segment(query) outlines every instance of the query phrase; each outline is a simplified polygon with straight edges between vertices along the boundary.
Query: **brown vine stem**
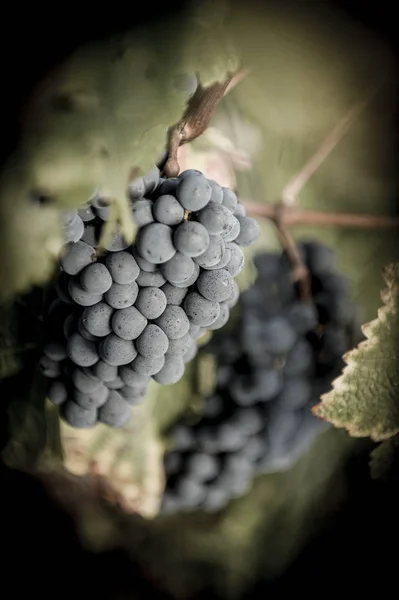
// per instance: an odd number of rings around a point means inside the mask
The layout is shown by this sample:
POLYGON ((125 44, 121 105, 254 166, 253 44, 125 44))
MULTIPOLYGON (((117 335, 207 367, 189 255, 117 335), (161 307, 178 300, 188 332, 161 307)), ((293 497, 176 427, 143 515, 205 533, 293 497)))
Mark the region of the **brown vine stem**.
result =
POLYGON ((225 81, 216 83, 206 87, 199 85, 189 101, 187 108, 180 122, 171 128, 169 132, 169 156, 163 171, 163 175, 167 177, 174 177, 178 175, 180 170, 177 155, 179 146, 192 141, 204 133, 218 105, 226 93, 245 77, 246 72, 242 72, 228 75, 225 81))
POLYGON ((291 227, 299 225, 307 225, 327 227, 341 227, 371 229, 378 229, 395 228, 399 227, 399 217, 378 215, 346 213, 334 213, 297 208, 293 206, 285 206, 284 211, 279 208, 280 204, 265 204, 247 200, 239 200, 245 205, 246 211, 248 216, 264 218, 271 220, 275 223, 277 218, 282 220, 284 227, 291 227), (283 212, 283 214, 276 217, 276 214, 283 212))
POLYGON ((304 166, 284 188, 281 197, 282 201, 286 204, 290 205, 294 203, 303 187, 322 164, 346 134, 352 124, 361 113, 369 104, 375 96, 385 81, 383 78, 370 92, 367 97, 357 103, 340 121, 324 139, 320 145, 304 166))

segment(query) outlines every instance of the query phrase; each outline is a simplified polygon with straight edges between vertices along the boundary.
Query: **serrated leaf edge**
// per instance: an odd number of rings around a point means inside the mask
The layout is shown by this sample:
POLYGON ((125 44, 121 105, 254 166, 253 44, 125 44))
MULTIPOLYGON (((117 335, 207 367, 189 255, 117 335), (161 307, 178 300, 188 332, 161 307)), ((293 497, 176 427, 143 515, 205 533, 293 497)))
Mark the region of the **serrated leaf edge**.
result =
POLYGON ((369 322, 362 325, 361 329, 366 339, 361 341, 357 346, 343 355, 343 359, 346 364, 342 371, 341 375, 334 379, 331 384, 333 389, 320 396, 320 402, 312 408, 312 413, 317 417, 332 424, 336 427, 345 429, 351 437, 358 438, 370 437, 374 441, 384 441, 399 433, 399 427, 393 428, 385 434, 377 431, 371 431, 357 427, 356 422, 349 424, 336 418, 328 418, 323 413, 333 400, 333 394, 339 390, 344 390, 347 386, 345 377, 355 369, 352 359, 355 359, 358 353, 370 347, 373 343, 372 338, 377 327, 386 320, 388 314, 398 311, 395 305, 395 300, 399 295, 399 263, 392 263, 383 268, 382 275, 387 287, 382 290, 380 294, 383 305, 378 309, 376 318, 369 322))

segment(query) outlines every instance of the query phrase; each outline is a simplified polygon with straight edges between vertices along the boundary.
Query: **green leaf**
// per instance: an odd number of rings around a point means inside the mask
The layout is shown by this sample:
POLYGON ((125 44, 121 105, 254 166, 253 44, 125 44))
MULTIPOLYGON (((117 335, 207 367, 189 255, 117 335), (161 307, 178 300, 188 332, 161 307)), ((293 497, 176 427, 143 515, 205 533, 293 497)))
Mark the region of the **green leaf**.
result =
POLYGON ((19 375, 18 380, 13 382, 14 396, 10 402, 8 412, 10 437, 9 441, 1 455, 2 460, 10 467, 23 470, 28 469, 40 469, 49 462, 59 461, 62 451, 59 438, 58 421, 58 415, 53 410, 45 411, 47 380, 34 366, 30 370, 24 371, 23 376, 19 375))
POLYGON ((204 26, 191 11, 182 13, 170 23, 156 22, 122 36, 80 48, 45 81, 36 92, 24 117, 24 127, 20 147, 10 158, 0 174, 0 278, 2 282, 0 296, 5 298, 48 280, 56 266, 57 257, 63 242, 59 209, 77 206, 87 201, 97 189, 113 203, 112 219, 107 225, 106 235, 118 225, 127 241, 132 242, 134 234, 127 198, 127 187, 130 180, 147 172, 158 159, 166 144, 168 129, 181 119, 186 106, 186 95, 173 86, 174 76, 186 72, 198 72, 202 82, 206 84, 218 78, 223 79, 236 61, 222 24, 218 22, 204 26), (43 194, 54 201, 49 205, 39 206, 31 203, 33 193, 43 194))
POLYGON ((367 339, 363 341, 354 349, 344 356, 346 365, 341 376, 333 382, 333 389, 321 398, 322 402, 314 408, 314 413, 338 427, 343 427, 354 437, 370 437, 376 441, 384 440, 399 432, 399 364, 398 360, 399 340, 398 300, 399 296, 399 264, 391 264, 383 271, 387 287, 381 294, 384 305, 378 312, 378 318, 362 327, 362 331, 367 339))

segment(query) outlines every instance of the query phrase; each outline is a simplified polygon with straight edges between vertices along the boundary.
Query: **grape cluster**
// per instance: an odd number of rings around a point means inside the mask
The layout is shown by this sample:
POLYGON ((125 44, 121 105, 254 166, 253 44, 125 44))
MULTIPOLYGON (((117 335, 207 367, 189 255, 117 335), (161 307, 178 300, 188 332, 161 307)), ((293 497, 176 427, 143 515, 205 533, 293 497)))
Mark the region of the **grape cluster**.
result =
POLYGON ((163 503, 164 512, 201 508, 211 511, 221 508, 231 499, 249 490, 254 474, 288 469, 326 424, 312 415, 311 409, 331 387, 331 383, 341 372, 343 365, 342 355, 355 343, 354 337, 357 333, 355 307, 351 301, 347 279, 336 272, 335 255, 330 248, 315 242, 304 242, 299 245, 299 251, 310 275, 311 300, 301 300, 301 286, 292 283, 290 264, 286 254, 262 253, 254 258, 258 273, 256 283, 240 296, 240 314, 230 331, 217 332, 205 348, 216 356, 216 392, 205 400, 202 418, 192 426, 185 422, 179 423, 172 429, 172 450, 165 455, 165 471, 167 482, 163 503))
POLYGON ((130 406, 143 400, 151 377, 159 384, 174 384, 183 376, 186 363, 193 359, 197 351, 197 340, 209 328, 214 330, 222 327, 228 320, 230 308, 237 302, 239 290, 234 278, 243 267, 244 257, 241 247, 252 243, 258 237, 258 226, 254 219, 247 217, 234 192, 211 181, 198 171, 189 170, 172 179, 160 178, 159 169, 155 166, 148 174, 131 182, 129 189, 132 219, 137 226, 136 242, 130 247, 117 229, 106 244, 105 253, 97 252, 102 226, 109 216, 109 202, 97 195, 78 210, 66 212, 63 220, 66 243, 60 257, 61 270, 55 286, 56 296, 48 311, 46 341, 41 362, 42 372, 51 379, 47 397, 60 408, 63 419, 73 427, 90 428, 99 421, 111 427, 123 427, 130 418, 130 406))

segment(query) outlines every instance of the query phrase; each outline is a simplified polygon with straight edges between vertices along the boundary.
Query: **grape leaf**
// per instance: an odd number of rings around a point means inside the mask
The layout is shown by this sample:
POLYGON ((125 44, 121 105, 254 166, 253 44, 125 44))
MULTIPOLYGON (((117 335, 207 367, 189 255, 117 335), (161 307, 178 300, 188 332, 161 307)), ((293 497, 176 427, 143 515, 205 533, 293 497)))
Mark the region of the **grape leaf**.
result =
POLYGON ((333 389, 321 397, 321 402, 313 409, 315 414, 338 427, 346 428, 353 437, 370 437, 376 441, 384 440, 399 432, 399 364, 398 360, 399 340, 398 300, 399 296, 399 264, 391 264, 384 269, 384 277, 387 287, 381 294, 384 305, 378 312, 378 318, 363 326, 362 330, 367 339, 363 341, 355 348, 344 356, 346 365, 341 376, 333 382, 333 389))
POLYGON ((105 233, 109 234, 118 224, 127 242, 133 241, 134 231, 127 199, 127 187, 130 180, 147 172, 159 158, 166 144, 168 129, 182 118, 187 102, 187 94, 172 83, 179 74, 197 72, 202 82, 208 84, 219 78, 223 79, 236 63, 235 56, 220 21, 205 23, 198 19, 195 11, 183 12, 170 23, 156 22, 127 34, 80 48, 38 87, 23 118, 23 129, 19 149, 9 158, 0 175, 0 251, 2 258, 0 267, 1 297, 9 297, 36 284, 42 284, 50 278, 63 241, 61 228, 60 209, 77 206, 87 201, 98 190, 112 202, 112 218, 105 233), (38 195, 52 201, 40 206, 31 200, 38 195))

